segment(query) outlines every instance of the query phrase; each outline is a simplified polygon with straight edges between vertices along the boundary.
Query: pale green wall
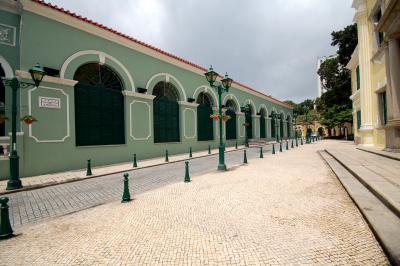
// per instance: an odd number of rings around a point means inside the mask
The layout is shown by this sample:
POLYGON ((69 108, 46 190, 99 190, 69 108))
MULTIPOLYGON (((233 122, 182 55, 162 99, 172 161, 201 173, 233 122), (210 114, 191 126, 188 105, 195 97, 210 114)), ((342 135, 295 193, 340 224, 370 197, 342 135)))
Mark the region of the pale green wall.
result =
MULTIPOLYGON (((23 146, 22 175, 26 176, 85 167, 87 159, 92 159, 93 165, 108 164, 132 160, 133 153, 137 154, 139 160, 151 157, 162 156, 167 148, 171 154, 188 152, 190 145, 194 151, 207 149, 209 144, 217 148, 217 125, 214 126, 214 141, 197 141, 197 132, 195 128, 196 112, 196 107, 185 105, 180 105, 180 133, 181 141, 177 143, 154 144, 153 137, 152 114, 153 104, 152 100, 134 96, 125 96, 125 133, 126 143, 121 145, 86 147, 75 147, 74 98, 74 88, 70 86, 43 82, 40 88, 24 90, 21 95, 21 112, 30 111, 39 121, 33 124, 30 132, 28 126, 23 125, 21 129, 25 132, 23 146), (38 108, 38 96, 61 98, 61 109, 38 108)), ((207 84, 204 76, 199 75, 87 33, 29 12, 23 12, 22 19, 21 69, 26 71, 39 61, 42 66, 60 69, 67 58, 78 51, 87 50, 95 50, 103 52, 115 58, 127 68, 134 81, 135 87, 145 87, 150 78, 159 73, 167 73, 175 77, 182 85, 188 97, 192 97, 197 87, 207 84)), ((230 93, 235 95, 240 105, 244 105, 245 101, 249 99, 254 102, 257 112, 261 103, 266 106, 269 114, 273 107, 280 112, 293 113, 290 109, 231 87, 230 93)), ((74 72, 81 65, 88 62, 98 62, 98 55, 85 55, 72 61, 66 71, 66 79, 73 79, 74 72)), ((105 63, 117 72, 121 77, 124 83, 124 89, 128 91, 132 90, 127 74, 112 60, 106 59, 105 63)), ((244 142, 244 131, 243 126, 239 126, 237 134, 239 144, 244 142)), ((257 131, 255 137, 259 136, 259 123, 258 118, 253 118, 257 131)), ((237 125, 242 125, 245 117, 238 115, 237 125)), ((270 137, 270 123, 267 119, 267 136, 270 137)), ((236 141, 228 141, 227 146, 234 145, 236 141)))

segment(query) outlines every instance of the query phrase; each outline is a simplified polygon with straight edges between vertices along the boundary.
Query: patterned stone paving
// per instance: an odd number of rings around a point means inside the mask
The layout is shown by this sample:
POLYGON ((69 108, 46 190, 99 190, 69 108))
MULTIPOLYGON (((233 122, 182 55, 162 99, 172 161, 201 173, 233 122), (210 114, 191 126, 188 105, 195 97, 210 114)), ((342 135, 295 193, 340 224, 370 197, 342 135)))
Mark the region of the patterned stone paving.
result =
POLYGON ((333 174, 315 152, 325 144, 320 142, 272 156, 267 156, 263 159, 252 159, 248 166, 241 166, 224 173, 215 172, 194 176, 191 183, 174 183, 135 195, 134 202, 122 204, 117 201, 38 224, 20 227, 16 232, 22 235, 0 242, 0 265, 98 265, 102 264, 115 265, 301 265, 309 264, 320 265, 388 265, 388 261, 360 213, 333 174))

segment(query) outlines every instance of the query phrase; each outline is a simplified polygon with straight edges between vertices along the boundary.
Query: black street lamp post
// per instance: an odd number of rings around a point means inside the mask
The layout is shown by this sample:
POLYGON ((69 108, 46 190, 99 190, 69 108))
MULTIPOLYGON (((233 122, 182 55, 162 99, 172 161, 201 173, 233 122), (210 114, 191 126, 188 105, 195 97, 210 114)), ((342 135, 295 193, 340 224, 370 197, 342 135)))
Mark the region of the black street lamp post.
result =
POLYGON ((10 165, 10 176, 6 189, 9 190, 18 189, 23 187, 20 179, 19 172, 19 157, 17 153, 16 140, 16 125, 17 107, 17 92, 19 88, 25 88, 33 85, 37 87, 39 86, 45 74, 38 62, 33 68, 29 70, 32 79, 34 83, 24 82, 20 81, 15 77, 11 79, 4 79, 4 84, 11 87, 12 91, 12 109, 11 107, 12 115, 11 121, 12 123, 12 141, 11 152, 9 157, 10 165))
POLYGON ((224 92, 228 92, 233 80, 227 76, 229 75, 227 73, 224 78, 224 79, 221 80, 222 85, 214 85, 215 82, 219 74, 215 72, 211 66, 205 76, 211 87, 217 90, 218 93, 219 109, 219 161, 218 168, 216 169, 224 171, 227 169, 225 164, 224 157, 224 148, 222 132, 222 93, 224 92))

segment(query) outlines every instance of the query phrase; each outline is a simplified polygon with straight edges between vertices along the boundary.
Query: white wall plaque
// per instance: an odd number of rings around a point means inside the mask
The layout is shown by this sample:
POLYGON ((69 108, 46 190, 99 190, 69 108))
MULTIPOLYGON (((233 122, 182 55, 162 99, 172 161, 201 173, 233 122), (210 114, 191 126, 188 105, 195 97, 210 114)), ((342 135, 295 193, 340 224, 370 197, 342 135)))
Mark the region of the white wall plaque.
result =
POLYGON ((56 98, 48 97, 39 96, 39 107, 46 108, 61 109, 61 100, 60 98, 56 98))

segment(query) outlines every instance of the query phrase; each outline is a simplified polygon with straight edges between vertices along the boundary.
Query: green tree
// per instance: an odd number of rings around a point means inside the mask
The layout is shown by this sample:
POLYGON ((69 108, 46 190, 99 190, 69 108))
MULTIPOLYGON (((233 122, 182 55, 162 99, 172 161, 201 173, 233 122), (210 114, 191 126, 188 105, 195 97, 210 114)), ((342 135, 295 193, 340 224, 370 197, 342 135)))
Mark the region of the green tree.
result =
POLYGON ((321 115, 321 120, 320 122, 330 128, 337 126, 342 126, 346 122, 352 122, 352 104, 349 98, 351 94, 351 75, 349 70, 345 68, 351 57, 351 55, 357 44, 357 29, 355 24, 346 27, 340 31, 332 33, 332 46, 338 46, 338 56, 327 60, 322 63, 318 71, 323 85, 327 91, 321 97, 316 99, 315 103, 318 111, 321 115))

